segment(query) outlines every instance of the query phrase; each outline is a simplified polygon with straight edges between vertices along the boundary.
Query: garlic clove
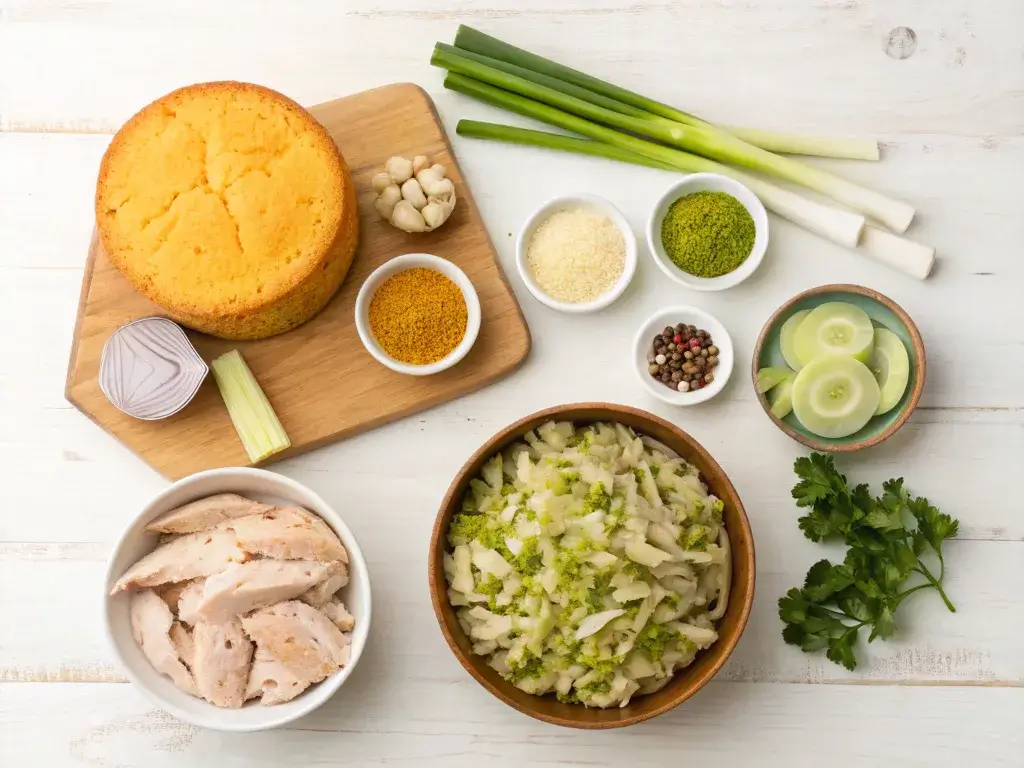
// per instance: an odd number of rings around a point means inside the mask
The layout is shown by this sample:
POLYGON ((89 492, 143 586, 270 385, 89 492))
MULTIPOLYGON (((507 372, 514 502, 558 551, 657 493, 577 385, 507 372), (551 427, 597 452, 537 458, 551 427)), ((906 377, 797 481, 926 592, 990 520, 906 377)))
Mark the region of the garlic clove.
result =
POLYGON ((445 170, 443 166, 435 164, 428 169, 423 170, 416 174, 416 178, 427 195, 432 196, 443 196, 453 191, 454 186, 450 179, 445 178, 445 170))
POLYGON ((421 232, 426 231, 427 226, 423 216, 409 201, 403 199, 396 204, 392 213, 391 222, 395 227, 407 232, 421 232))
POLYGON ((385 172, 380 172, 382 173, 375 174, 372 179, 372 186, 374 190, 379 196, 392 182, 389 174, 385 172))
POLYGON ((421 211, 429 232, 441 226, 449 217, 453 210, 454 204, 432 199, 421 211))
POLYGON ((450 179, 445 178, 436 180, 428 179, 426 184, 422 181, 418 182, 429 197, 444 198, 450 197, 454 195, 454 184, 450 179))
POLYGON ((403 157, 393 156, 386 163, 385 170, 394 184, 401 185, 411 178, 413 174, 413 162, 403 157))
POLYGON ((401 194, 403 198, 409 202, 418 210, 422 209, 427 203, 426 196, 420 184, 416 179, 410 178, 401 186, 401 194))
POLYGON ((387 185, 375 200, 374 207, 382 218, 390 221, 394 207, 402 198, 401 192, 398 186, 394 185, 387 185))
POLYGON ((414 175, 425 169, 429 166, 429 160, 426 156, 420 155, 413 158, 412 169, 414 175))

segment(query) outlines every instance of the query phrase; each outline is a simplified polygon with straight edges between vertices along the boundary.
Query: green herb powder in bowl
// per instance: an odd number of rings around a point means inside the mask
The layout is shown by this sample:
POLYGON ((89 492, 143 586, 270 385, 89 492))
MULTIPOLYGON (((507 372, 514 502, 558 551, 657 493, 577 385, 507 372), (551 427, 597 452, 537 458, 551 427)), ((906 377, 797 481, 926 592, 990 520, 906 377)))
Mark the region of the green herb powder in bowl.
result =
POLYGON ((751 254, 755 241, 755 222, 745 206, 733 196, 723 192, 703 190, 679 198, 668 208, 661 226, 661 241, 668 258, 682 270, 697 277, 708 278, 720 277, 737 269, 751 254))

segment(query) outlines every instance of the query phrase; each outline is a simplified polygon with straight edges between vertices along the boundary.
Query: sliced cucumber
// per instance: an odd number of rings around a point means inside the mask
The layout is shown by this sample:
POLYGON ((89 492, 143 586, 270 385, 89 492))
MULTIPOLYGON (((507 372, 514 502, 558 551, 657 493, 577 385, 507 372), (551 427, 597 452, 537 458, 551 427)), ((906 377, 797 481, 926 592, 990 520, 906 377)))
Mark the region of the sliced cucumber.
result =
POLYGON ((845 355, 865 363, 870 359, 874 341, 874 328, 868 315, 857 306, 844 302, 827 302, 813 309, 799 325, 795 333, 793 348, 800 362, 805 365, 821 357, 845 355))
POLYGON ((899 403, 908 385, 910 369, 909 356, 905 346, 896 334, 885 328, 875 329, 875 336, 873 352, 869 363, 869 367, 880 387, 880 401, 876 410, 876 415, 886 413, 899 403))
POLYGON ((812 361, 798 373, 793 384, 792 399, 793 410, 797 418, 805 428, 817 435, 828 438, 846 437, 860 430, 875 414, 881 395, 879 385, 866 365, 848 356, 824 356, 812 361))
POLYGON ((783 419, 792 411, 792 393, 795 376, 790 376, 770 391, 768 398, 771 406, 770 411, 776 418, 783 419))
POLYGON ((780 334, 780 346, 782 355, 788 365, 795 371, 799 371, 803 365, 796 353, 795 344, 795 337, 798 327, 811 311, 809 310, 801 310, 790 316, 781 327, 780 334))
POLYGON ((788 378, 794 376, 794 371, 785 366, 774 366, 760 369, 757 374, 757 382, 756 386, 758 394, 763 394, 779 384, 788 378))

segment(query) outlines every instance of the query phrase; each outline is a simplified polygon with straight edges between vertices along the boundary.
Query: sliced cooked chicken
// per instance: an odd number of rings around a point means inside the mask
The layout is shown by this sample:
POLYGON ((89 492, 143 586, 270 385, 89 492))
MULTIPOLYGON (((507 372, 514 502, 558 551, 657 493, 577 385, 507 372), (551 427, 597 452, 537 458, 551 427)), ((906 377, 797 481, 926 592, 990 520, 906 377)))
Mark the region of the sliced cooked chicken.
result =
POLYGON ((190 533, 209 529, 224 521, 272 509, 273 505, 257 502, 235 494, 225 493, 201 499, 173 510, 161 516, 146 526, 146 531, 175 534, 190 533))
MULTIPOLYGON (((215 623, 227 621, 241 614, 299 596, 318 583, 323 583, 332 570, 332 565, 300 560, 288 561, 261 559, 230 566, 222 572, 206 579, 202 598, 196 609, 196 614, 200 620, 215 623)), ((343 569, 344 564, 336 563, 343 569)))
POLYGON ((177 615, 181 622, 191 625, 195 625, 199 619, 198 614, 198 607, 203 598, 206 579, 197 579, 190 582, 186 588, 182 591, 178 604, 177 615))
POLYGON ((170 628, 169 635, 173 646, 179 657, 190 669, 194 662, 194 646, 191 633, 186 627, 179 622, 174 622, 170 628))
POLYGON ((242 625, 249 636, 285 666, 294 676, 312 683, 320 681, 348 662, 350 649, 348 641, 337 627, 322 612, 300 601, 288 601, 271 606, 241 619, 242 625))
POLYGON ((323 605, 320 609, 338 628, 344 632, 351 631, 354 627, 355 622, 354 618, 348 611, 344 604, 335 597, 329 602, 323 605))
POLYGON ((300 596, 301 600, 315 607, 320 607, 329 602, 337 591, 348 584, 349 578, 347 566, 339 561, 328 566, 328 572, 321 581, 300 596))
POLYGON ((224 522, 215 527, 214 531, 233 534, 241 548, 250 553, 283 560, 314 560, 319 562, 348 561, 347 553, 337 536, 320 518, 303 509, 295 507, 282 507, 224 522))
POLYGON ((212 531, 185 535, 157 548, 133 565, 112 588, 111 595, 124 590, 158 586, 165 583, 185 581, 218 573, 230 564, 244 562, 250 558, 247 552, 239 546, 234 533, 212 531))
POLYGON ((156 671, 169 677, 182 690, 192 695, 199 695, 193 677, 185 667, 175 648, 170 635, 170 631, 174 622, 172 614, 164 601, 151 590, 145 590, 131 596, 130 615, 133 637, 156 671))
POLYGON ((211 624, 200 620, 193 629, 194 659, 192 671, 198 693, 212 703, 220 707, 237 708, 243 706, 253 653, 253 646, 242 630, 238 619, 220 624, 211 624))
POLYGON ((302 692, 311 685, 309 681, 296 677, 280 662, 261 646, 257 645, 246 691, 246 701, 260 696, 262 705, 270 705, 287 702, 302 692))
POLYGON ((173 614, 177 615, 179 601, 182 593, 188 586, 192 582, 188 581, 174 582, 155 587, 154 590, 161 599, 166 603, 173 614))

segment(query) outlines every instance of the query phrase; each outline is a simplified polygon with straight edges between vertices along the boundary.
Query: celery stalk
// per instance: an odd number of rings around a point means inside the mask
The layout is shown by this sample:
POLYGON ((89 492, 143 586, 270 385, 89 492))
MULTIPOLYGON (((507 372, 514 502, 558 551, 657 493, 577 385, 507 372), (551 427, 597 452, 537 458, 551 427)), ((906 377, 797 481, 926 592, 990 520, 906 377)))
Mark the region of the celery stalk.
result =
POLYGON ((874 218, 897 232, 905 231, 914 215, 913 207, 812 166, 762 150, 706 123, 692 125, 643 119, 623 114, 564 92, 495 68, 436 47, 430 63, 449 71, 449 76, 458 75, 474 79, 494 87, 509 95, 517 94, 594 122, 653 139, 666 144, 714 159, 769 174, 814 190, 874 218))
MULTIPOLYGON (((633 92, 514 46, 465 25, 460 25, 454 40, 454 47, 541 74, 552 80, 564 82, 658 117, 686 125, 710 126, 710 124, 693 115, 633 92)), ((743 128, 725 128, 731 133, 752 144, 774 152, 854 159, 875 160, 879 158, 877 141, 826 137, 743 128)))
POLYGON ((251 462, 255 463, 289 447, 291 443, 270 403, 238 350, 233 350, 214 359, 211 363, 211 369, 232 421, 251 462))

